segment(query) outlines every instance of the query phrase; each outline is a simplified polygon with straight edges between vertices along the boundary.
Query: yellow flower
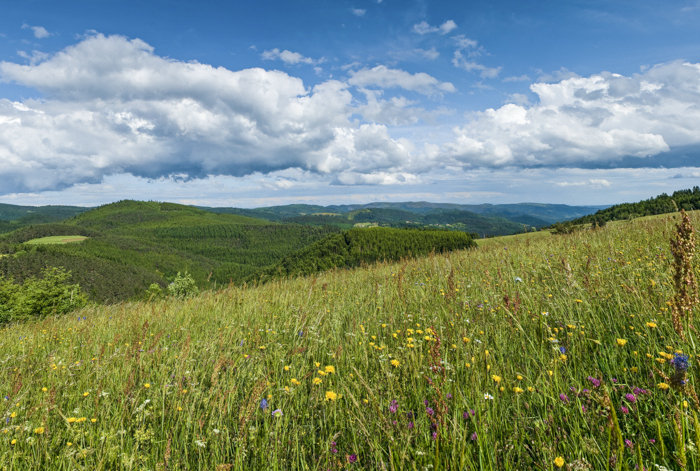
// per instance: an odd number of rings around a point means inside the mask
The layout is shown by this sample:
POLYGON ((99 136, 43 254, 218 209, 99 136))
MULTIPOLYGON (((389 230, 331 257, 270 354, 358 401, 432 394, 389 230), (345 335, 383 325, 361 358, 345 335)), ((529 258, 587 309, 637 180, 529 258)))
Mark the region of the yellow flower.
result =
POLYGON ((91 423, 96 423, 97 421, 97 419, 93 419, 95 418, 91 419, 91 423))
POLYGON ((558 468, 562 468, 565 463, 565 460, 560 456, 559 456, 555 459, 554 463, 558 468))
POLYGON ((11 445, 14 445, 18 442, 16 441, 18 440, 14 439, 11 441, 11 445))
POLYGON ((328 374, 326 372, 322 370, 318 370, 318 372, 317 372, 320 376, 324 376, 328 374))
POLYGON ((325 367, 325 371, 326 373, 330 373, 335 374, 336 372, 334 366, 329 365, 325 367))
POLYGON ((76 422, 77 419, 75 417, 71 417, 66 420, 70 423, 72 423, 76 422))
POLYGON ((472 367, 471 366, 471 364, 467 362, 466 364, 465 362, 465 366, 468 368, 472 367))
POLYGON ((182 392, 182 394, 185 394, 189 391, 187 389, 183 389, 182 392))
POLYGON ((150 388, 150 383, 145 383, 144 386, 146 388, 150 388))
POLYGON ((320 385, 322 382, 323 381, 319 378, 315 378, 312 380, 312 384, 315 385, 320 385))
POLYGON ((67 442, 67 446, 69 447, 72 446, 72 442, 67 442))
POLYGON ((301 384, 296 378, 292 378, 291 381, 292 384, 295 385, 299 385, 301 384))
POLYGON ((45 428, 43 427, 37 427, 39 428, 35 428, 34 431, 35 434, 43 434, 45 432, 45 428))
POLYGON ((518 375, 516 376, 517 380, 521 380, 524 378, 520 375, 518 375))
POLYGON ((627 340, 618 338, 616 341, 617 343, 617 345, 622 346, 626 345, 627 341, 627 340))
POLYGON ((532 387, 528 387, 527 389, 529 392, 533 392, 534 390, 534 388, 532 387))
POLYGON ((49 390, 45 387, 43 387, 42 390, 43 392, 47 392, 49 390))
POLYGON ((566 362, 567 358, 568 357, 564 354, 562 354, 561 353, 560 358, 563 362, 566 362))
POLYGON ((17 415, 17 413, 16 412, 12 412, 10 415, 11 418, 15 418, 17 415))
POLYGON ((657 387, 663 390, 667 390, 669 387, 670 386, 666 383, 662 382, 657 385, 657 387))
POLYGON ((181 408, 183 407, 178 406, 177 410, 180 411, 184 410, 181 408))
POLYGON ((502 393, 505 389, 506 388, 502 386, 499 388, 502 393))
POLYGON ((524 390, 518 387, 514 387, 513 390, 516 394, 523 393, 524 391, 524 390))
POLYGON ((392 360, 391 361, 392 366, 397 367, 401 364, 400 363, 398 360, 394 359, 392 360))
POLYGON ((331 391, 326 391, 325 395, 325 399, 328 401, 334 401, 337 399, 338 395, 335 393, 331 391))
POLYGON ((647 322, 646 325, 647 327, 652 328, 656 328, 657 326, 657 324, 653 322, 647 322))
POLYGON ((492 379, 497 383, 501 383, 499 382, 503 379, 501 377, 496 375, 492 375, 492 379))
POLYGON ((82 395, 85 397, 87 397, 89 394, 89 392, 86 392, 82 395))
POLYGON ((284 371, 288 371, 290 370, 290 366, 284 366, 284 371))

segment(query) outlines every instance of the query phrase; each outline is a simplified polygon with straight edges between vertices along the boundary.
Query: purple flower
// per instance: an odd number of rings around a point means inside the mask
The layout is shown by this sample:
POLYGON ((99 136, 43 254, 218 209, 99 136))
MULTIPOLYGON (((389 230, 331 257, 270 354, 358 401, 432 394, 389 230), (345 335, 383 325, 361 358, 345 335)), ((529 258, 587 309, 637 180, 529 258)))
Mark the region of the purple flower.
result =
POLYGON ((599 387, 601 383, 600 380, 597 379, 591 376, 590 375, 587 379, 592 383, 593 387, 597 388, 599 387))
POLYGON ((648 394, 648 391, 644 389, 638 388, 640 387, 636 387, 633 389, 633 393, 636 395, 644 394, 648 394))
POLYGON ((268 407, 268 402, 267 400, 263 398, 260 403, 260 407, 264 412, 268 407))
POLYGON ((670 362, 676 370, 678 372, 684 372, 688 370, 689 364, 689 359, 688 355, 678 354, 680 353, 675 353, 673 358, 670 362))
POLYGON ((276 410, 272 412, 272 416, 275 417, 280 417, 284 415, 281 409, 276 409, 276 410))
POLYGON ((462 415, 465 420, 469 418, 469 413, 465 411, 462 415))
POLYGON ((635 446, 634 445, 629 439, 625 439, 624 443, 626 444, 624 445, 631 449, 635 446))
POLYGON ((428 407, 426 409, 426 413, 431 416, 435 415, 434 414, 434 410, 432 408, 428 407))
POLYGON ((566 351, 565 347, 561 346, 559 349, 559 350, 561 354, 565 354, 566 352, 566 351))
POLYGON ((352 454, 347 457, 349 463, 355 463, 357 460, 357 456, 356 454, 352 454))
POLYGON ((414 424, 413 422, 409 422, 408 425, 408 429, 411 430, 414 428, 414 424))
POLYGON ((392 413, 396 413, 398 409, 398 404, 396 400, 392 400, 389 407, 389 411, 392 413))
POLYGON ((429 405, 429 401, 427 399, 423 401, 425 406, 427 407, 429 405))
POLYGON ((453 398, 453 395, 450 393, 448 393, 446 397, 447 397, 448 401, 449 400, 453 398))
POLYGON ((471 440, 474 441, 476 441, 478 437, 476 432, 473 432, 471 436, 471 440))
POLYGON ((559 396, 560 400, 565 403, 567 404, 569 403, 569 399, 567 395, 563 393, 562 392, 559 396))
POLYGON ((625 399, 631 403, 636 403, 636 399, 637 400, 634 394, 630 393, 629 393, 625 395, 625 399))
POLYGON ((622 413, 626 415, 629 414, 629 409, 627 407, 623 406, 622 405, 620 409, 622 413))
POLYGON ((432 439, 435 440, 437 439, 437 432, 433 432, 432 435, 432 439))
POLYGON ((472 417, 475 416, 475 411, 472 409, 470 409, 470 413, 472 417))

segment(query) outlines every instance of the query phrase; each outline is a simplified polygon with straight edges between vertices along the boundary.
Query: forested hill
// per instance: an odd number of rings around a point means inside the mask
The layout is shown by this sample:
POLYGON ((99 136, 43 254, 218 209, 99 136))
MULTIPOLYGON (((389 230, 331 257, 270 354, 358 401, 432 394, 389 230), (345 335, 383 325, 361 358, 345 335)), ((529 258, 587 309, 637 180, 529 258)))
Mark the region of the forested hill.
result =
POLYGON ((216 214, 188 206, 169 203, 122 201, 90 210, 60 224, 34 225, 0 236, 0 275, 11 276, 17 281, 40 274, 44 267, 64 267, 72 273, 71 282, 79 284, 93 300, 104 302, 120 301, 142 296, 154 282, 163 289, 174 279, 178 272, 189 272, 201 288, 231 282, 239 282, 262 268, 275 264, 285 256, 317 241, 330 234, 340 232, 340 228, 281 224, 232 214, 216 214), (36 237, 81 235, 90 237, 79 244, 49 245, 29 245, 24 243, 36 237))
POLYGON ((665 193, 653 198, 634 203, 625 203, 616 205, 600 210, 593 214, 582 217, 571 222, 574 224, 601 223, 609 221, 622 220, 645 216, 669 213, 683 209, 687 211, 700 209, 700 187, 696 186, 691 189, 676 191, 670 196, 665 193))
POLYGON ((88 210, 89 208, 70 206, 20 206, 0 203, 0 234, 9 232, 26 226, 47 223, 53 223, 65 220, 71 218, 80 213, 88 210))
POLYGON ((306 275, 335 268, 352 268, 380 261, 395 261, 403 259, 425 256, 431 253, 441 253, 472 248, 476 245, 469 235, 463 232, 423 229, 396 229, 375 227, 364 229, 353 229, 340 234, 329 235, 324 239, 285 257, 278 264, 252 277, 263 281, 272 278, 306 275))

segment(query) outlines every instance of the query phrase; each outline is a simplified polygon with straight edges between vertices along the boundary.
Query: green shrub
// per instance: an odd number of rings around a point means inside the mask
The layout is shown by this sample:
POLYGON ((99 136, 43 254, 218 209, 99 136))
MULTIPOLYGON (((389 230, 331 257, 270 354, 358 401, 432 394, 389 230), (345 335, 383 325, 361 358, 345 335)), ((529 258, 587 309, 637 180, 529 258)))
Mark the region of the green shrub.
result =
POLYGON ((168 287, 168 292, 170 296, 178 298, 187 298, 196 295, 199 291, 194 280, 187 270, 183 276, 179 271, 175 279, 168 287))
POLYGON ((22 284, 17 284, 11 279, 0 277, 0 322, 5 322, 25 319, 33 317, 41 317, 52 314, 64 314, 85 306, 88 299, 77 284, 67 284, 71 274, 60 268, 43 269, 41 278, 27 277, 22 284))

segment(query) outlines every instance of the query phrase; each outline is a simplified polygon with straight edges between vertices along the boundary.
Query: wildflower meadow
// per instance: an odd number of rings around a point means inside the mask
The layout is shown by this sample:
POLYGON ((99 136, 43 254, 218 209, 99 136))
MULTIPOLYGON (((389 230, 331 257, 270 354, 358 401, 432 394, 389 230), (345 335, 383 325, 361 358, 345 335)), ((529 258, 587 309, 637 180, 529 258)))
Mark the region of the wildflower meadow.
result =
POLYGON ((336 270, 310 277, 276 281, 259 286, 233 286, 188 298, 81 308, 71 314, 12 324, 0 331, 0 468, 7 470, 423 470, 428 469, 651 470, 700 468, 700 404, 697 397, 698 337, 692 316, 697 307, 695 237, 700 215, 692 212, 686 222, 680 213, 624 222, 562 236, 491 239, 478 248, 352 270, 336 270))

